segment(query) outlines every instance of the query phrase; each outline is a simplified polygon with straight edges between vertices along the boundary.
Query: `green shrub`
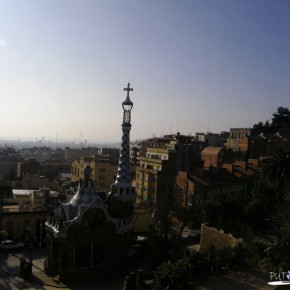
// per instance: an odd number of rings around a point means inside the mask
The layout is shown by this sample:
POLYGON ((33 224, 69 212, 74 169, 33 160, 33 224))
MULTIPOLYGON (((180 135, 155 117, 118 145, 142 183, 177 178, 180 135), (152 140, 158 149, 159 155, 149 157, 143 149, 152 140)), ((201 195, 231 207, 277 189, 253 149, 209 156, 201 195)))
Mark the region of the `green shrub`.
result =
POLYGON ((155 271, 155 276, 153 289, 156 290, 170 289, 183 290, 187 290, 194 289, 194 278, 193 267, 189 262, 189 258, 183 258, 174 262, 168 261, 163 263, 158 267, 156 273, 155 271))

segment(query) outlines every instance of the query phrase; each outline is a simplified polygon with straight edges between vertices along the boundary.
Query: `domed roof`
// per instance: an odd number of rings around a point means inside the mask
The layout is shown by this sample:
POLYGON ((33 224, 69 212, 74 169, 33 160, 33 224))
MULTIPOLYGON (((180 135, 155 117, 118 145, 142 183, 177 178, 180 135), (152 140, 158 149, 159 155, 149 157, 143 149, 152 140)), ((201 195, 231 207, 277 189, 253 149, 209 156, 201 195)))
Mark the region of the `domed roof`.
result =
POLYGON ((207 147, 206 147, 202 150, 201 155, 202 156, 206 156, 204 155, 211 156, 217 156, 220 152, 220 151, 225 149, 222 147, 217 147, 209 146, 207 147))
POLYGON ((87 206, 93 203, 97 203, 103 205, 103 201, 98 194, 95 189, 94 181, 93 183, 90 178, 91 177, 91 173, 92 171, 90 166, 86 165, 84 169, 84 180, 80 179, 78 190, 70 201, 70 202, 65 204, 61 204, 63 209, 64 209, 67 219, 68 220, 73 218, 77 216, 79 211, 79 207, 83 206, 87 206))

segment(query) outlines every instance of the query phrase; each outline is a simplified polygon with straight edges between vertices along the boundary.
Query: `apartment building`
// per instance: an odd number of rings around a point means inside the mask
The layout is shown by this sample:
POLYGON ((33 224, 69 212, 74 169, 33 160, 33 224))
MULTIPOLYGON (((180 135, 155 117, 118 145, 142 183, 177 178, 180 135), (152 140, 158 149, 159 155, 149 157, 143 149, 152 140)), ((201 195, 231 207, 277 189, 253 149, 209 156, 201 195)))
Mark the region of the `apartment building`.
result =
POLYGON ((73 161, 71 167, 71 181, 75 182, 79 180, 79 179, 83 177, 83 171, 86 165, 90 165, 92 172, 91 179, 94 181, 97 188, 103 190, 109 190, 111 185, 115 181, 118 164, 117 162, 112 162, 107 154, 106 156, 98 154, 94 155, 89 157, 82 157, 78 160, 73 161))
POLYGON ((201 154, 201 158, 204 163, 204 170, 206 170, 210 168, 211 167, 220 168, 222 167, 224 163, 233 163, 234 159, 234 152, 230 149, 226 149, 222 147, 213 147, 209 146, 205 148, 204 148, 201 154))
POLYGON ((227 140, 226 145, 225 143, 226 148, 231 149, 234 151, 239 151, 239 140, 245 137, 246 136, 251 136, 252 130, 251 128, 230 128, 230 135, 228 139, 227 140))
POLYGON ((36 238, 38 242, 45 237, 44 229, 44 225, 47 215, 47 213, 44 196, 42 192, 38 190, 13 190, 8 194, 7 194, 2 198, 0 206, 1 215, 0 218, 0 230, 4 231, 8 233, 9 237, 24 241, 28 238, 36 238))
POLYGON ((64 159, 67 160, 74 160, 78 159, 82 156, 91 156, 95 154, 101 154, 101 149, 99 148, 94 147, 82 148, 81 149, 75 148, 65 147, 64 154, 64 159))
POLYGON ((168 149, 164 147, 147 147, 146 157, 139 157, 140 165, 136 167, 136 179, 135 181, 136 185, 137 203, 142 204, 149 206, 154 205, 158 197, 158 192, 164 189, 170 180, 173 180, 174 173, 176 168, 176 151, 174 150, 168 149))

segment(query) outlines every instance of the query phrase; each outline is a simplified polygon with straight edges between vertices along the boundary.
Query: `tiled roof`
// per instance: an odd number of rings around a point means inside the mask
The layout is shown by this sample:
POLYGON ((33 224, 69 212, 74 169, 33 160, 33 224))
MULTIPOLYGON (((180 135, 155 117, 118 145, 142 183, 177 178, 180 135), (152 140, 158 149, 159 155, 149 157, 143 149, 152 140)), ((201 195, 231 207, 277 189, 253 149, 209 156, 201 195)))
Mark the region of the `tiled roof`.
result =
POLYGON ((205 147, 202 152, 201 155, 204 156, 204 155, 217 156, 219 153, 223 148, 224 147, 217 147, 207 146, 209 147, 205 147))

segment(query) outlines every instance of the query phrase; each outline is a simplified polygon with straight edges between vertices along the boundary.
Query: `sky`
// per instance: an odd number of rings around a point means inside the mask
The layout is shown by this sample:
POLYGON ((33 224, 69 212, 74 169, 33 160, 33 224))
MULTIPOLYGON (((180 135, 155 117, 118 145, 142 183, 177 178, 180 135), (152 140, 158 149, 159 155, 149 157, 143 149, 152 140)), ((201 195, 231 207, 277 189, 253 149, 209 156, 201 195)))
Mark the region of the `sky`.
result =
POLYGON ((0 0, 0 139, 34 140, 39 138, 66 140, 86 140, 90 142, 117 142, 121 140, 122 104, 126 97, 124 89, 129 81, 134 90, 129 94, 133 102, 131 140, 141 139, 173 133, 192 134, 209 131, 216 133, 235 127, 248 127, 260 121, 270 120, 279 106, 289 107, 290 93, 290 0, 175 0, 30 0, 12 1, 0 0))

